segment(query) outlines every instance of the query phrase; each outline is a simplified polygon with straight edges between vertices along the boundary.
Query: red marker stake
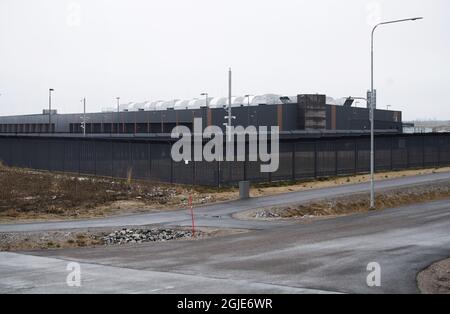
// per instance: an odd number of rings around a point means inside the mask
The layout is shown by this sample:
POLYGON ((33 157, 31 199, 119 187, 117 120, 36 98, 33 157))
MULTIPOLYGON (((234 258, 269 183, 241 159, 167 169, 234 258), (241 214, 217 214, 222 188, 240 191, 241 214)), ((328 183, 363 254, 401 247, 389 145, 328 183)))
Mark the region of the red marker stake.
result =
POLYGON ((192 221, 192 235, 194 238, 195 234, 195 222, 193 208, 192 200, 192 196, 190 194, 189 199, 189 205, 191 213, 192 221))

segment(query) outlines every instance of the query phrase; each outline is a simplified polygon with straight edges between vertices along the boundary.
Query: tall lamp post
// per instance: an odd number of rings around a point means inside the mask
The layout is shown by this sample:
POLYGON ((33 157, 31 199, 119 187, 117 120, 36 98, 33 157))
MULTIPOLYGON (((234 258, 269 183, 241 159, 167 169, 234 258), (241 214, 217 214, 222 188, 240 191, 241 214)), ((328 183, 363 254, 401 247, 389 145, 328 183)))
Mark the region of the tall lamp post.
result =
POLYGON ((247 106, 250 106, 250 97, 254 96, 252 95, 248 94, 243 97, 247 98, 247 106))
POLYGON ((54 90, 55 89, 51 88, 49 90, 49 111, 48 113, 49 117, 48 132, 51 133, 51 103, 52 97, 51 99, 52 93, 54 90))
POLYGON ((83 103, 83 117, 82 115, 83 123, 82 122, 83 129, 83 135, 85 138, 86 134, 86 98, 84 98, 80 101, 83 103))
POLYGON ((374 39, 374 32, 379 26, 397 23, 420 20, 424 17, 416 17, 412 18, 405 19, 388 21, 380 23, 374 26, 372 30, 371 37, 371 83, 370 106, 370 113, 371 135, 371 145, 370 164, 371 178, 370 208, 375 210, 375 196, 374 189, 375 185, 374 178, 374 99, 374 39))
POLYGON ((120 117, 120 97, 116 97, 117 103, 117 133, 119 133, 119 129, 120 117))
POLYGON ((250 124, 250 97, 254 95, 252 95, 248 94, 243 97, 247 99, 247 126, 251 125, 250 124))
POLYGON ((208 109, 209 107, 209 103, 208 94, 209 93, 205 92, 200 94, 201 96, 205 96, 205 105, 208 109))

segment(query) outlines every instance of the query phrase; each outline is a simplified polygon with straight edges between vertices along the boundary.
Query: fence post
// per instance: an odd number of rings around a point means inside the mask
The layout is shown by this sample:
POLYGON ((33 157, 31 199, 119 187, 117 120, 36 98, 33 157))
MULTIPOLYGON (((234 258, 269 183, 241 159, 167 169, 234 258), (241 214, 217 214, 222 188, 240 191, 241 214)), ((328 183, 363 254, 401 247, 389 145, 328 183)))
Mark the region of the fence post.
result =
POLYGON ((192 166, 193 170, 192 177, 192 184, 195 185, 196 185, 196 162, 192 157, 192 166))
POLYGON ((94 174, 97 175, 97 146, 99 145, 96 145, 96 140, 92 138, 92 142, 94 143, 94 174))
MULTIPOLYGON (((246 181, 247 179, 247 160, 249 159, 245 158, 244 157, 243 166, 243 180, 246 181)), ((248 153, 249 149, 249 145, 247 141, 246 142, 246 146, 245 150, 246 154, 248 153)))
POLYGON ((296 144, 294 140, 292 143, 292 180, 295 181, 296 179, 296 170, 295 172, 296 164, 296 144))
POLYGON ((393 166, 393 145, 394 137, 391 137, 390 142, 390 170, 392 171, 394 167, 393 166))
POLYGON ((338 171, 339 173, 338 168, 338 142, 337 140, 335 141, 333 147, 334 145, 335 157, 335 174, 336 178, 338 175, 338 171))
POLYGON ((147 176, 145 176, 149 179, 152 179, 152 146, 151 148, 152 142, 148 141, 150 142, 147 142, 147 156, 148 160, 147 169, 147 176))
POLYGON ((317 146, 318 146, 317 144, 317 140, 315 140, 314 145, 314 178, 317 178, 318 167, 317 166, 318 157, 317 146))
POLYGON ((8 162, 9 166, 14 166, 13 158, 13 154, 12 150, 13 144, 12 144, 13 142, 11 138, 8 138, 8 145, 9 143, 8 148, 9 148, 8 151, 9 151, 8 162))
POLYGON ((82 144, 81 146, 82 141, 78 141, 78 175, 80 174, 81 162, 82 148, 82 144))
POLYGON ((409 163, 410 165, 409 158, 409 143, 408 138, 405 138, 406 155, 406 168, 408 169, 410 168, 409 163))
POLYGON ((130 177, 131 179, 134 175, 134 159, 132 145, 131 140, 129 140, 128 143, 128 153, 129 155, 128 160, 127 175, 127 180, 130 172, 131 173, 130 177))
MULTIPOLYGON (((173 160, 170 155, 170 154, 169 152, 170 165, 170 183, 173 183, 173 160)), ((171 150, 170 142, 168 142, 169 146, 169 151, 171 150)))
POLYGON ((49 138, 46 140, 47 144, 47 159, 48 161, 47 166, 47 170, 50 171, 51 171, 51 154, 50 150, 51 152, 50 144, 50 140, 49 138))
MULTIPOLYGON (((437 163, 440 168, 441 165, 441 145, 442 147, 441 142, 441 138, 438 138, 438 158, 437 163)), ((445 139, 443 142, 445 143, 445 139)))
POLYGON ((112 138, 111 141, 111 177, 114 177, 114 144, 112 138))
POLYGON ((220 181, 221 173, 221 169, 220 160, 218 160, 217 162, 216 160, 217 168, 217 187, 220 188, 221 186, 221 179, 220 181))
POLYGON ((66 152, 66 140, 64 139, 62 139, 63 148, 63 152, 62 167, 62 171, 65 172, 65 168, 66 152))
POLYGON ((354 140, 354 174, 357 174, 358 170, 358 145, 356 137, 354 140))
POLYGON ((422 155, 422 168, 425 168, 425 138, 422 134, 421 139, 423 140, 421 141, 422 155))
POLYGON ((243 178, 245 182, 247 179, 247 160, 244 160, 243 165, 243 178))

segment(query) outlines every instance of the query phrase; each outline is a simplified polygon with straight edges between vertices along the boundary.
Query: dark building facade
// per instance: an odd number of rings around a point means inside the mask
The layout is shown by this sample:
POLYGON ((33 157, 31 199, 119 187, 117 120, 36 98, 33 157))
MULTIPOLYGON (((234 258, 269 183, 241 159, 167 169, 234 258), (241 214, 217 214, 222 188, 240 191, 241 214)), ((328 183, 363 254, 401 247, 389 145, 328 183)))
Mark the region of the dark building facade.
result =
MULTIPOLYGON (((280 131, 315 130, 345 131, 370 129, 369 110, 365 108, 329 105, 325 103, 326 95, 298 95, 296 103, 285 103, 272 105, 242 106, 232 108, 232 115, 236 117, 233 121, 233 125, 250 126, 279 126, 280 131)), ((224 126, 226 111, 222 108, 206 108, 177 110, 171 109, 147 111, 130 111, 91 113, 86 113, 86 134, 134 134, 157 133, 170 133, 175 126, 183 125, 192 129, 194 118, 202 118, 204 127, 211 125, 224 126)), ((0 117, 0 133, 83 133, 82 125, 83 114, 78 113, 74 114, 54 114, 50 116, 46 114, 40 114, 0 117)), ((374 129, 402 133, 402 115, 400 111, 393 111, 376 109, 374 113, 375 123, 374 129)))

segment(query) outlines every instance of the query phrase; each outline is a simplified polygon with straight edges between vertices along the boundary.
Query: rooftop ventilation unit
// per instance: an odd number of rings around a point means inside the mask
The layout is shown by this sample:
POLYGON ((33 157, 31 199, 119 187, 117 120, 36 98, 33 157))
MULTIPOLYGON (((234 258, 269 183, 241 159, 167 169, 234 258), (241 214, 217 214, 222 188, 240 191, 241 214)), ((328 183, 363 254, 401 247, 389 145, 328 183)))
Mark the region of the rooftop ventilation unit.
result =
POLYGON ((190 100, 188 105, 188 109, 199 109, 206 106, 205 103, 205 99, 196 99, 198 98, 190 100))
POLYGON ((188 109, 190 100, 179 100, 175 102, 174 109, 177 110, 184 110, 188 109))
POLYGON ((280 96, 280 101, 284 104, 288 104, 292 103, 290 98, 286 96, 282 96, 281 98, 280 96))
POLYGON ((273 94, 266 94, 262 95, 259 95, 254 97, 251 101, 251 105, 262 105, 260 104, 267 105, 271 105, 280 104, 282 103, 280 99, 281 95, 273 94))
POLYGON ((216 97, 211 100, 209 104, 210 108, 222 108, 227 106, 228 104, 228 98, 224 97, 216 97))
POLYGON ((354 99, 352 97, 348 97, 345 101, 343 105, 343 107, 344 107, 348 108, 352 106, 354 102, 354 99))
POLYGON ((142 103, 134 103, 133 108, 134 111, 143 111, 145 106, 145 102, 140 102, 142 103))

